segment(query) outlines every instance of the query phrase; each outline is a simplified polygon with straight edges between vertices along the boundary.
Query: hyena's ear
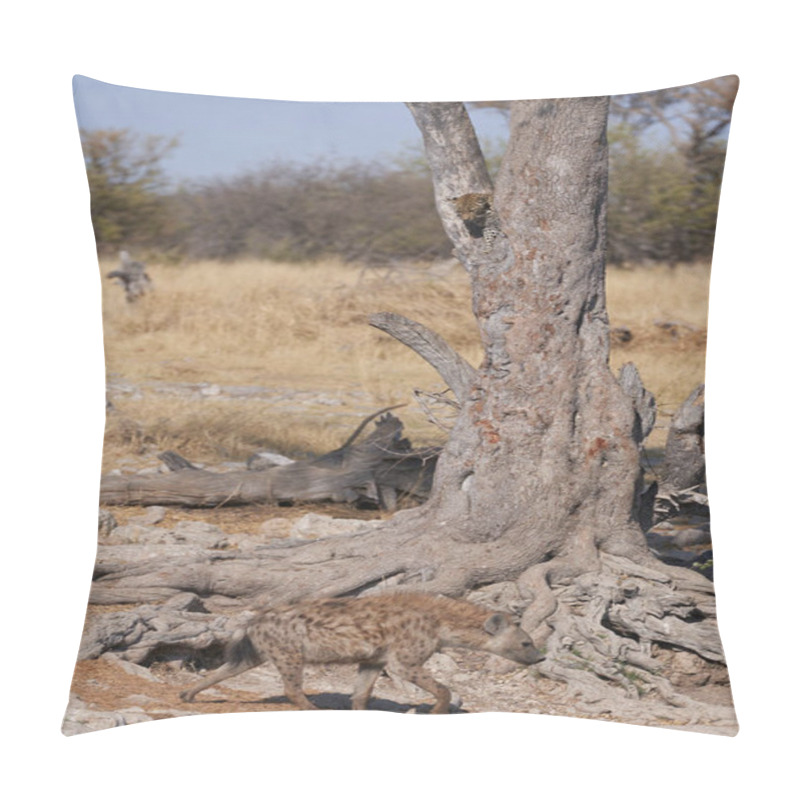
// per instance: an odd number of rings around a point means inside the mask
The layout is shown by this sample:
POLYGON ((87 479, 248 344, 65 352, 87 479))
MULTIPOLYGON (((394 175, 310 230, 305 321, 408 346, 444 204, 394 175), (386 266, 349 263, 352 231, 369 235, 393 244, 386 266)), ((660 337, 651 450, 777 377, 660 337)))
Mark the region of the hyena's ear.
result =
POLYGON ((500 613, 496 613, 489 617, 484 624, 484 630, 492 635, 497 635, 508 627, 508 621, 505 615, 500 613))

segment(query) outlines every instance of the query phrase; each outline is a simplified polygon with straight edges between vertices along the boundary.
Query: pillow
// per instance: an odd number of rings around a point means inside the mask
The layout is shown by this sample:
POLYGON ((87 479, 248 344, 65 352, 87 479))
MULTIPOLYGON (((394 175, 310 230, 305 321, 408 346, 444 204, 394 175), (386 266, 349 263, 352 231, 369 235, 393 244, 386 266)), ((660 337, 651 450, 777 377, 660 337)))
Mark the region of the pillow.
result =
POLYGON ((584 717, 734 736, 737 725, 717 623, 704 452, 704 367, 709 270, 727 135, 738 80, 732 76, 640 95, 487 103, 295 103, 171 94, 114 86, 76 75, 74 89, 101 272, 107 377, 107 416, 94 579, 63 732, 68 735, 159 718, 229 711, 331 708, 441 714, 510 711, 584 717))

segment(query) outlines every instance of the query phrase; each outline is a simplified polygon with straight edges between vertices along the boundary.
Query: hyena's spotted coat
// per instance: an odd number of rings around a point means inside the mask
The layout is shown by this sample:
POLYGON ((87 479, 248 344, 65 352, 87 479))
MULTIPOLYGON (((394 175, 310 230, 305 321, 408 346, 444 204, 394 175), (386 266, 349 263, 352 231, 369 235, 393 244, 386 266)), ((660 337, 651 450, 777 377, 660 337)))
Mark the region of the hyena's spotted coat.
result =
POLYGON ((359 671, 352 699, 352 709, 365 709, 375 683, 383 668, 431 693, 436 699, 432 713, 448 713, 451 694, 448 688, 437 682, 423 666, 428 658, 443 647, 459 647, 490 652, 523 664, 533 664, 544 658, 524 631, 506 614, 489 611, 466 601, 421 594, 402 593, 355 598, 319 600, 267 610, 252 620, 227 646, 224 665, 180 695, 183 700, 190 703, 200 691, 272 659, 282 678, 286 697, 302 710, 316 708, 302 691, 302 676, 304 664, 358 663, 359 671))

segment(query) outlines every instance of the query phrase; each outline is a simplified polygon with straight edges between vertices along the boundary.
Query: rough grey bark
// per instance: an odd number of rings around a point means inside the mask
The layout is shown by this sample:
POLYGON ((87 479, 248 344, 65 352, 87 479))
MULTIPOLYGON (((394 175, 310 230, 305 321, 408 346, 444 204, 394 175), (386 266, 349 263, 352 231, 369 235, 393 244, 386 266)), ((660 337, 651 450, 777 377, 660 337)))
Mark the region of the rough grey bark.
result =
POLYGON ((636 518, 642 531, 646 531, 653 525, 655 498, 658 484, 646 485, 644 468, 641 464, 644 442, 655 426, 657 414, 655 398, 644 386, 634 363, 628 362, 620 369, 618 380, 623 392, 633 404, 634 412, 634 422, 633 439, 637 444, 640 455, 640 466, 635 495, 637 500, 636 518))
POLYGON ((446 233, 454 245, 456 257, 469 269, 476 251, 474 238, 463 223, 456 204, 459 197, 475 196, 490 196, 493 190, 492 182, 476 136, 465 107, 460 103, 410 103, 408 106, 422 133, 426 156, 434 176, 434 190, 437 209, 446 233))
POLYGON ((665 456, 661 479, 661 491, 679 491, 705 483, 704 419, 704 385, 697 386, 676 413, 669 430, 665 451, 665 456))
MULTIPOLYGON (((688 649, 711 661, 723 662, 716 626, 712 584, 700 575, 659 563, 648 551, 640 522, 640 444, 651 420, 648 396, 630 368, 619 382, 608 368, 609 328, 605 302, 605 209, 607 188, 606 97, 554 101, 523 101, 512 104, 509 145, 494 192, 470 122, 461 103, 410 104, 424 138, 442 222, 472 280, 472 302, 486 355, 470 385, 448 443, 439 458, 430 499, 424 507, 398 513, 378 529, 362 534, 261 551, 249 584, 234 588, 256 603, 276 603, 306 597, 382 590, 383 586, 459 596, 488 583, 514 582, 523 610, 523 625, 549 653, 540 672, 562 681, 582 698, 576 705, 587 713, 612 711, 628 721, 657 723, 666 716, 679 724, 703 721, 736 729, 731 708, 703 707, 677 694, 663 675, 650 647, 655 643, 688 649)), ((104 589, 189 591, 226 594, 237 558, 191 559, 170 569, 103 578, 104 589)))
MULTIPOLYGON (((635 516, 635 484, 639 469, 633 409, 608 368, 608 331, 604 287, 605 207, 607 163, 605 136, 606 99, 514 103, 511 119, 511 139, 492 204, 501 231, 489 239, 458 241, 471 265, 473 305, 485 348, 485 358, 469 399, 440 458, 427 515, 434 527, 446 519, 450 539, 467 542, 497 542, 515 551, 515 560, 535 564, 552 557, 581 529, 592 528, 602 546, 621 555, 646 556, 643 541, 635 516)), ((434 129, 451 118, 451 112, 438 106, 415 111, 434 129)), ((437 158, 431 164, 437 182, 437 158)))
POLYGON ((708 499, 705 488, 704 385, 701 384, 693 390, 675 414, 669 429, 657 493, 654 498, 653 521, 660 522, 673 517, 689 515, 708 517, 708 499))

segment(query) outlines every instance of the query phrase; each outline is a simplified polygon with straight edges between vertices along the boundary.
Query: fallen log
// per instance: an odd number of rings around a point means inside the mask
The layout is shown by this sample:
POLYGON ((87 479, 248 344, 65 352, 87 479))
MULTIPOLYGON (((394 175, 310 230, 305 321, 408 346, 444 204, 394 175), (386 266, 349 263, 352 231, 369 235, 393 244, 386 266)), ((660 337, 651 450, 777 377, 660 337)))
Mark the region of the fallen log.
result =
MULTIPOLYGON (((365 420, 342 447, 316 458, 257 471, 241 470, 223 473, 188 467, 162 475, 106 475, 101 478, 100 503, 108 505, 178 505, 196 507, 216 507, 224 505, 263 504, 299 501, 353 502, 366 497, 389 509, 395 508, 397 495, 410 495, 422 500, 428 496, 438 455, 438 449, 413 450, 409 441, 403 437, 403 424, 398 418, 383 409, 365 420), (382 414, 373 431, 361 444, 354 441, 367 422, 382 414)), ((173 453, 163 460, 175 466, 189 462, 173 453)))

